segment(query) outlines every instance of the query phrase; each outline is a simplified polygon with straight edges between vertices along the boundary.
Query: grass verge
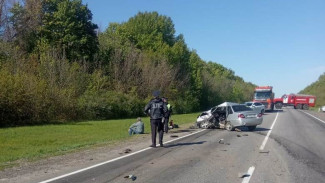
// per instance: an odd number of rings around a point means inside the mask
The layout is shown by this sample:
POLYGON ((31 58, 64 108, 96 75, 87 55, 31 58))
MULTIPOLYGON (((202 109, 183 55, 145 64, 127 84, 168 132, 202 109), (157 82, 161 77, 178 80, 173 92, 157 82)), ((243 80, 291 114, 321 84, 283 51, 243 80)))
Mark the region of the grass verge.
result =
MULTIPOLYGON (((9 167, 13 166, 21 160, 33 161, 52 156, 60 155, 87 148, 98 146, 102 146, 130 138, 127 131, 130 125, 135 122, 136 119, 123 119, 119 120, 89 121, 65 124, 38 126, 22 127, 8 128, 0 129, 0 170, 9 167)), ((180 125, 192 123, 196 120, 198 113, 191 113, 193 114, 172 115, 171 119, 177 124, 180 125)), ((145 133, 150 133, 150 121, 148 117, 142 118, 142 119, 145 124, 145 133)))

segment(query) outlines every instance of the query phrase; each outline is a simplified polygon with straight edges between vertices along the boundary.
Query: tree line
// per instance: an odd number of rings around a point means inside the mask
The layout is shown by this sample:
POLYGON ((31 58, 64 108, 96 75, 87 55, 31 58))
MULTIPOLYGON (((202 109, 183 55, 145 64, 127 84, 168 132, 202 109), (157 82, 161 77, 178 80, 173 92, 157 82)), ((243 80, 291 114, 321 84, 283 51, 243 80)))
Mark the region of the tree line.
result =
POLYGON ((316 96, 316 106, 314 107, 320 107, 325 105, 325 71, 323 74, 319 76, 318 80, 312 83, 308 86, 299 92, 301 94, 308 94, 316 96))
POLYGON ((119 23, 110 23, 107 29, 101 32, 96 24, 92 23, 92 12, 79 0, 23 0, 13 2, 9 0, 0 0, 0 127, 41 124, 75 120, 106 119, 142 116, 144 106, 151 98, 152 91, 159 90, 173 105, 175 113, 188 113, 206 109, 225 101, 241 102, 251 100, 253 92, 254 84, 245 81, 231 70, 215 62, 207 62, 201 59, 197 52, 188 47, 182 34, 177 35, 171 18, 156 12, 140 12, 125 22, 119 23))

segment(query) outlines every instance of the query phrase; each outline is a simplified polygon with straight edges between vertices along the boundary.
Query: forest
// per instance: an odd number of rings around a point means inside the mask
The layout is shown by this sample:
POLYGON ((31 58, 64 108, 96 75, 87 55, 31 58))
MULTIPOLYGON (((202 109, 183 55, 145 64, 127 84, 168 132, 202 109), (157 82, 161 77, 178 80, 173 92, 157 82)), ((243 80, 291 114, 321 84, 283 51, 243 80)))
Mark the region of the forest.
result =
POLYGON ((0 127, 62 123, 83 120, 95 120, 124 118, 142 116, 145 104, 151 99, 153 90, 160 90, 163 96, 168 98, 173 108, 174 113, 189 113, 207 109, 225 101, 240 102, 248 101, 252 99, 254 84, 245 81, 231 70, 216 62, 202 60, 195 50, 188 47, 182 34, 177 35, 171 18, 156 12, 140 12, 122 23, 111 22, 105 30, 100 30, 96 24, 92 22, 92 14, 87 5, 80 0, 22 0, 18 1, 0 0, 0 127))
POLYGON ((316 96, 316 107, 320 107, 325 105, 325 71, 318 79, 318 80, 312 83, 301 91, 298 93, 305 94, 310 94, 316 96))

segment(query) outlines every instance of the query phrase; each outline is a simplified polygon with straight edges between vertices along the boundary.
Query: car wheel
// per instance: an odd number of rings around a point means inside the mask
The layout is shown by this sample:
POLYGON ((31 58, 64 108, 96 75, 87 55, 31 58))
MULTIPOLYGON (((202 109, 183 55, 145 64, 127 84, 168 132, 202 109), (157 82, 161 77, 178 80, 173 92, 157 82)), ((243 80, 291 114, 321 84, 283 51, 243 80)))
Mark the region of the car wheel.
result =
POLYGON ((248 126, 248 130, 251 131, 255 130, 256 128, 256 126, 248 126))
POLYGON ((304 110, 308 110, 309 108, 308 104, 304 104, 303 107, 304 110))
POLYGON ((233 131, 234 129, 233 125, 229 122, 227 122, 225 126, 225 129, 229 131, 233 131))
POLYGON ((209 126, 209 122, 208 121, 205 121, 201 122, 201 126, 200 124, 201 128, 207 129, 209 126))
POLYGON ((302 105, 301 104, 297 104, 296 108, 298 109, 302 109, 302 105))

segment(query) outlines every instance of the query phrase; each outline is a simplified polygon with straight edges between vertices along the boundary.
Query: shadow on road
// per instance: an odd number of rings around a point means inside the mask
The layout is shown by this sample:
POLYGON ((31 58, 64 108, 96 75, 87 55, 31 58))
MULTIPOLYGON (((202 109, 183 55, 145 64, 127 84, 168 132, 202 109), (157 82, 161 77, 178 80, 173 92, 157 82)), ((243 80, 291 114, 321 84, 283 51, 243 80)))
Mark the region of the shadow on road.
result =
POLYGON ((253 131, 269 131, 271 129, 266 128, 258 127, 253 131))
POLYGON ((262 115, 267 115, 269 113, 275 113, 279 112, 280 113, 285 112, 281 109, 278 110, 276 109, 272 111, 267 111, 262 115))
POLYGON ((190 129, 186 129, 184 130, 170 131, 167 133, 176 133, 187 132, 191 132, 196 130, 190 129))
POLYGON ((268 131, 271 129, 260 127, 256 127, 256 129, 255 129, 252 131, 251 131, 246 127, 240 127, 239 130, 240 128, 241 132, 257 132, 268 131))
POLYGON ((193 145, 197 145, 205 143, 207 141, 201 141, 199 142, 182 143, 178 143, 174 144, 166 145, 163 147, 168 148, 178 146, 182 146, 193 145))

